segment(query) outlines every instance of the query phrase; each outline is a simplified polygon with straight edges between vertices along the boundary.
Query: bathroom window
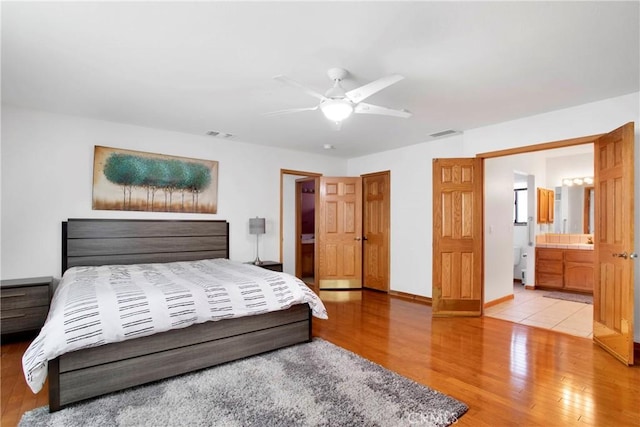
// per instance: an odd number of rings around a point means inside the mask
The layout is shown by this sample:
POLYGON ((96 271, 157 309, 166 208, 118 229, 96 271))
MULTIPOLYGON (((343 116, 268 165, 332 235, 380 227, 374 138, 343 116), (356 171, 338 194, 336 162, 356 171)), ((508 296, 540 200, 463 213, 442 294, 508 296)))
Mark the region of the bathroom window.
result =
POLYGON ((527 215, 528 211, 527 200, 527 187, 522 189, 515 189, 514 192, 514 212, 513 210, 514 225, 527 225, 527 215))

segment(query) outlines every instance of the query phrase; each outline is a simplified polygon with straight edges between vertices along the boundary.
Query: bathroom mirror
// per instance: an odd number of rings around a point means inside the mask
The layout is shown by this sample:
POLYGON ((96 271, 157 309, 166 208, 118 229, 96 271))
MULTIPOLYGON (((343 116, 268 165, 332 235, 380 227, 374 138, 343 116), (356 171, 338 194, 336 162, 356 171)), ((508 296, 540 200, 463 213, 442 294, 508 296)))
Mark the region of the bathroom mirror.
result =
POLYGON ((594 232, 593 217, 593 203, 594 199, 592 186, 569 186, 555 187, 556 194, 555 205, 554 209, 555 215, 553 228, 555 233, 572 234, 590 234, 594 232))

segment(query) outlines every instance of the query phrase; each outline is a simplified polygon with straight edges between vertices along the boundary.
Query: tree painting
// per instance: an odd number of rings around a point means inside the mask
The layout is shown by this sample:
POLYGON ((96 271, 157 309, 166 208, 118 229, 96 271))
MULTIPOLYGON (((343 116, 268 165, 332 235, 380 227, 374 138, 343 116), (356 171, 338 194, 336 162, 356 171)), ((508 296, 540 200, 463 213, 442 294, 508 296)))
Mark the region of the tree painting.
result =
POLYGON ((93 209, 126 210, 168 212, 217 213, 217 176, 218 162, 169 156, 96 146, 94 152, 94 176, 93 209))

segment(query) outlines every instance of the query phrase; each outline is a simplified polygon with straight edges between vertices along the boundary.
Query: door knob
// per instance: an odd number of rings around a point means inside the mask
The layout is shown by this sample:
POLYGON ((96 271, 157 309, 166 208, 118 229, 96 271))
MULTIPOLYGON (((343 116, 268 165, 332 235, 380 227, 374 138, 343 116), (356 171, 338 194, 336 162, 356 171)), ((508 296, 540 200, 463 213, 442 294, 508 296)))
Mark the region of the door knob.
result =
POLYGON ((628 255, 626 251, 622 253, 612 253, 613 257, 617 257, 625 259, 627 259, 628 255))
POLYGON ((638 258, 638 254, 634 253, 630 253, 632 254, 629 254, 629 258, 633 259, 638 258))
POLYGON ((362 239, 364 241, 368 240, 369 239, 365 236, 363 236, 362 239))
POLYGON ((355 237, 354 240, 359 241, 362 239, 359 237, 355 237))

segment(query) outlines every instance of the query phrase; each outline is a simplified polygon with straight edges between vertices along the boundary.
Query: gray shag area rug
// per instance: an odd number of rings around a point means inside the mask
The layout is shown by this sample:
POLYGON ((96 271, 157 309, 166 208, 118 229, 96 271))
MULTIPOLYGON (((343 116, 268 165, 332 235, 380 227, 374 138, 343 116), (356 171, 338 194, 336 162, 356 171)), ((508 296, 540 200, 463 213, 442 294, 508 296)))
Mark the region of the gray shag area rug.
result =
POLYGON ((577 294, 565 292, 549 292, 543 296, 549 298, 564 300, 582 303, 589 304, 593 304, 593 296, 589 295, 577 294))
POLYGON ((455 399, 410 380, 321 339, 310 342, 225 364, 197 372, 112 394, 74 405, 54 413, 48 413, 48 407, 37 408, 24 414, 19 426, 81 426, 85 427, 104 426, 353 426, 444 426, 455 423, 469 408, 455 399))

